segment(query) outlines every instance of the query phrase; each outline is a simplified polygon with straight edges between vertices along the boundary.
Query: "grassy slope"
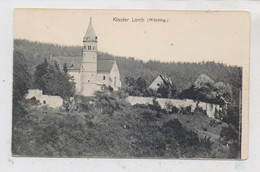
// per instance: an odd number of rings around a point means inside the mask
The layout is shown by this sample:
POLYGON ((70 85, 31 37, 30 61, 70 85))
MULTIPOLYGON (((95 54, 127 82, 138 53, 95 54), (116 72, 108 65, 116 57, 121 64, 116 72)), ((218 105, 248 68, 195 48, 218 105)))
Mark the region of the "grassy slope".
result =
POLYGON ((210 138, 210 139, 213 143, 213 151, 218 158, 227 157, 226 152, 227 154, 228 148, 221 143, 224 140, 220 136, 221 131, 223 127, 227 127, 229 126, 227 123, 216 120, 213 119, 203 115, 187 115, 175 113, 164 118, 163 120, 159 121, 159 125, 161 125, 166 122, 171 120, 176 119, 188 130, 194 131, 199 135, 200 139, 206 138, 210 138))
MULTIPOLYGON (((129 145, 131 139, 125 138, 129 132, 125 127, 121 125, 119 121, 112 121, 113 125, 111 127, 111 121, 107 123, 98 118, 90 119, 89 120, 85 113, 69 113, 45 107, 39 107, 31 105, 27 106, 29 125, 15 128, 14 136, 19 138, 17 134, 25 138, 20 138, 23 144, 21 144, 17 151, 12 152, 15 154, 18 152, 19 155, 32 156, 55 156, 59 157, 74 156, 105 157, 109 155, 120 155, 117 157, 131 157, 131 148, 126 146, 129 145), (111 138, 119 142, 116 147, 110 146, 106 148, 103 144, 106 142, 110 142, 111 138), (102 130, 107 127, 109 128, 106 132, 102 130), (58 132, 52 127, 57 126, 58 132), (101 143, 101 145, 97 145, 97 143, 101 143), (87 139, 90 142, 86 142, 87 139)), ((210 138, 214 143, 213 146, 213 153, 217 158, 227 157, 228 148, 221 144, 219 138, 222 127, 226 127, 227 123, 223 123, 212 126, 210 124, 212 120, 206 116, 194 115, 173 114, 166 116, 157 122, 157 126, 162 126, 164 123, 177 118, 183 126, 188 130, 196 131, 202 139, 206 136, 210 138)))
POLYGON ((213 150, 215 150, 216 156, 217 157, 221 158, 224 154, 225 156, 225 152, 228 152, 228 147, 225 146, 219 141, 223 138, 220 138, 220 134, 223 127, 228 127, 228 124, 221 122, 218 123, 217 121, 210 118, 206 116, 198 115, 190 115, 176 114, 172 117, 175 118, 177 118, 182 124, 184 126, 190 130, 195 131, 197 132, 200 137, 200 138, 209 137, 212 142, 213 140, 213 150), (211 124, 213 121, 218 124, 215 124, 211 125, 211 124))

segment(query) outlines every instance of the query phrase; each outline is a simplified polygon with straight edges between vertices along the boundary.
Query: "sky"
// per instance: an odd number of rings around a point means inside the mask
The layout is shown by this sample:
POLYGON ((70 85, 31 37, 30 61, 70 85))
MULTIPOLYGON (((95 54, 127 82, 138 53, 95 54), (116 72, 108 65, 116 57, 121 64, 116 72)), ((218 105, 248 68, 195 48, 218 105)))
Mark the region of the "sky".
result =
POLYGON ((226 64, 242 66, 249 65, 250 20, 250 15, 246 12, 218 12, 214 11, 208 12, 188 11, 152 11, 147 10, 143 11, 139 10, 87 10, 77 9, 73 10, 57 9, 15 9, 14 18, 14 39, 26 39, 30 40, 63 45, 77 45, 82 46, 83 37, 87 29, 91 15, 95 32, 98 37, 98 50, 119 56, 132 57, 146 61, 151 60, 168 61, 177 61, 193 62, 210 61, 221 62, 226 64), (147 22, 147 18, 163 19, 169 22, 147 22), (121 18, 128 18, 128 22, 118 22, 113 20, 114 17, 121 18), (132 19, 144 19, 144 22, 132 22, 132 19))

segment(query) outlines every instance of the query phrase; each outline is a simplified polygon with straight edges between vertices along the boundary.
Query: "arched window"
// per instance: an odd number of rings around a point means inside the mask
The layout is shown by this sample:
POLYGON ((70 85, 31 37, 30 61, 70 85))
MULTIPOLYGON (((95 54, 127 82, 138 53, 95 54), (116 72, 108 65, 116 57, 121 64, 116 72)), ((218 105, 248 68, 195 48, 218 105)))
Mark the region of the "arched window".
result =
POLYGON ((103 76, 103 80, 107 79, 105 78, 107 77, 103 76))

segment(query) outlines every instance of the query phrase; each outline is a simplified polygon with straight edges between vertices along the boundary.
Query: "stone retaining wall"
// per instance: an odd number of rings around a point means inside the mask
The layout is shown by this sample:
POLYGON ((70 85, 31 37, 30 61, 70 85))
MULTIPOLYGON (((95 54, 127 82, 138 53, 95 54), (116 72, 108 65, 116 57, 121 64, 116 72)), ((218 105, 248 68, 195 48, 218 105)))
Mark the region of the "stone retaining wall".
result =
MULTIPOLYGON (((167 111, 167 105, 171 105, 174 106, 179 109, 188 107, 189 105, 191 108, 191 112, 194 112, 195 108, 198 107, 202 108, 207 114, 210 118, 214 118, 219 117, 219 114, 222 109, 219 105, 196 101, 189 99, 183 99, 185 100, 177 99, 172 99, 160 98, 156 98, 156 102, 157 100, 162 109, 166 109, 167 111)), ((130 103, 131 105, 140 104, 153 104, 153 98, 151 97, 142 97, 130 96, 126 98, 126 101, 130 103)))

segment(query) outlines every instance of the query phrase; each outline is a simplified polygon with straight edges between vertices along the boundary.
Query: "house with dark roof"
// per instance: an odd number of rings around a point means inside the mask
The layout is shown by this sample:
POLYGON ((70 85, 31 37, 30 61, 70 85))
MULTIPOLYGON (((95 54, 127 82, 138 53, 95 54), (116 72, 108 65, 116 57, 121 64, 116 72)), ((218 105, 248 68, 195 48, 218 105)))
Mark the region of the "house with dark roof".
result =
POLYGON ((173 87, 173 83, 170 77, 169 77, 165 75, 158 75, 155 79, 151 84, 149 87, 150 89, 154 90, 158 90, 158 89, 161 85, 170 86, 168 87, 173 87))
POLYGON ((65 63, 68 69, 68 73, 73 76, 76 87, 76 94, 86 96, 93 96, 94 92, 102 89, 103 86, 112 87, 116 92, 121 86, 120 75, 118 67, 115 58, 111 57, 103 56, 98 56, 97 51, 97 37, 94 31, 91 18, 90 19, 89 25, 85 35, 83 39, 82 57, 50 57, 50 61, 56 61, 61 68, 65 63))

